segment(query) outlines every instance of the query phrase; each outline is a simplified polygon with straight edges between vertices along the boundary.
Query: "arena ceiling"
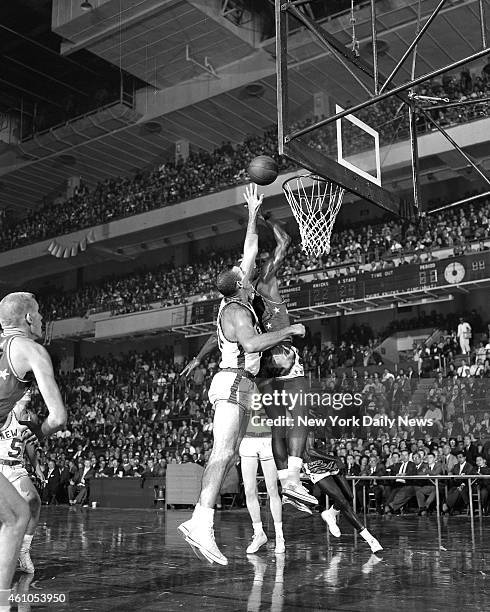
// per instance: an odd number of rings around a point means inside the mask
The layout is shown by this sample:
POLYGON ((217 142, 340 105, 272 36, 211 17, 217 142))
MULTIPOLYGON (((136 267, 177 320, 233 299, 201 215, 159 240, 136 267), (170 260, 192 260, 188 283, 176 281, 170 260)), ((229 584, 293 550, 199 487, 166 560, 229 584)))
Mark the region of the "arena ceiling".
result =
MULTIPOLYGON (((239 143, 246 135, 260 132, 276 121, 274 39, 262 40, 259 19, 256 31, 230 23, 219 13, 210 14, 210 3, 203 0, 146 0, 145 13, 130 11, 122 17, 113 9, 121 3, 109 0, 94 3, 99 9, 88 14, 78 14, 64 24, 59 16, 54 18, 55 30, 66 39, 63 43, 64 56, 55 61, 70 63, 88 57, 84 69, 98 61, 106 68, 108 61, 113 62, 113 69, 121 68, 151 86, 141 90, 135 110, 121 103, 80 123, 70 125, 12 148, 0 157, 4 172, 0 179, 0 205, 25 209, 37 206, 41 197, 55 193, 69 176, 79 173, 90 186, 113 175, 129 175, 139 168, 152 166, 171 155, 175 141, 184 137, 198 147, 211 150, 226 140, 239 143), (180 88, 187 94, 169 106, 154 104, 153 100, 170 97, 180 88), (206 56, 216 76, 185 57, 187 45, 193 59, 204 66, 206 56)), ((478 3, 474 0, 448 3, 425 36, 418 50, 417 74, 423 74, 478 50, 478 3)), ((290 92, 293 110, 311 107, 313 93, 325 88, 334 99, 356 101, 356 92, 347 85, 337 62, 304 31, 298 29, 288 55, 297 73, 290 92)), ((394 0, 389 3, 379 1, 378 36, 384 44, 379 69, 389 73, 412 40, 417 23, 418 1, 394 0)), ((361 55, 369 59, 369 10, 361 7, 357 14, 357 31, 361 55)), ((349 13, 328 22, 327 28, 348 45, 351 37, 349 13)), ((428 15, 437 4, 436 0, 425 0, 421 4, 422 15, 428 15)), ((396 77, 395 82, 400 83, 409 76, 407 66, 396 77)), ((21 0, 22 11, 33 5, 50 3, 21 0)), ((121 0, 122 6, 135 4, 121 0)), ((77 0, 70 0, 76 10, 77 0)))

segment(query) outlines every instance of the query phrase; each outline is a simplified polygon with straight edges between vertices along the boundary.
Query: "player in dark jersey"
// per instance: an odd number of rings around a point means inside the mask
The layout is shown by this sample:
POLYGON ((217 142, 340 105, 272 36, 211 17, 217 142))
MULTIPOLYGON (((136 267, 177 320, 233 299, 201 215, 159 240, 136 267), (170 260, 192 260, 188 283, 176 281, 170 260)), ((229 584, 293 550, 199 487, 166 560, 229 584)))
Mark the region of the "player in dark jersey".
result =
POLYGON ((355 528, 370 547, 373 553, 377 553, 383 550, 382 546, 359 520, 351 507, 351 503, 353 498, 351 489, 345 477, 345 467, 340 459, 321 450, 313 448, 313 440, 310 436, 310 443, 307 447, 303 456, 304 460, 304 468, 312 483, 324 494, 328 497, 329 501, 333 501, 332 505, 321 513, 321 517, 326 523, 331 534, 335 537, 340 537, 341 533, 337 521, 337 516, 341 513, 351 525, 355 528))
MULTIPOLYGON (((284 496, 296 502, 296 507, 311 514, 309 508, 303 504, 317 504, 316 499, 301 485, 300 474, 309 429, 303 422, 308 416, 307 408, 303 402, 308 389, 301 358, 291 339, 287 341, 265 353, 262 360, 263 367, 259 375, 264 379, 271 379, 271 393, 278 392, 275 397, 286 397, 286 402, 278 402, 265 407, 269 418, 286 417, 291 418, 291 426, 272 426, 273 452, 284 496)), ((282 330, 291 323, 286 304, 280 293, 277 274, 284 261, 291 240, 281 223, 270 216, 261 218, 273 232, 276 242, 274 253, 270 256, 262 256, 262 265, 255 283, 255 292, 254 307, 261 320, 264 332, 282 330)))
MULTIPOLYGON (((2 327, 2 334, 0 338, 0 428, 5 424, 10 413, 35 380, 48 409, 48 415, 45 421, 41 424, 27 415, 21 415, 20 424, 26 425, 41 439, 65 427, 67 415, 59 389, 54 378, 51 360, 45 348, 36 342, 42 335, 42 321, 37 302, 31 293, 10 293, 0 301, 0 323, 2 327)), ((0 612, 9 611, 8 598, 16 563, 30 517, 29 507, 5 476, 0 475, 0 612)))

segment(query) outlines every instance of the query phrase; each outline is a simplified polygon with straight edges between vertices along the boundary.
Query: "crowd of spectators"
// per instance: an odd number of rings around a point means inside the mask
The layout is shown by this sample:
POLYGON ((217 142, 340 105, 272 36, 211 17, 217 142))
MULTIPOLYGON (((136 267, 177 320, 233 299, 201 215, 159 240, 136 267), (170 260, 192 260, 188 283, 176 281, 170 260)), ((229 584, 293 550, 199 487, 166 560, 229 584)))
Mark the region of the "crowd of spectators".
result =
MULTIPOLYGON (((167 464, 193 462, 204 465, 212 449, 213 411, 207 397, 207 387, 218 366, 217 354, 210 355, 192 374, 190 379, 178 378, 184 364, 175 363, 171 352, 156 349, 148 352, 93 358, 71 372, 59 372, 57 378, 70 415, 68 429, 45 441, 40 456, 45 472, 57 476, 44 491, 44 501, 84 502, 87 488, 79 484, 93 477, 164 477, 167 464)), ((490 435, 490 417, 487 408, 490 397, 490 343, 485 346, 486 370, 474 375, 450 368, 444 373, 436 360, 432 364, 430 384, 416 403, 413 399, 420 380, 413 362, 405 368, 388 368, 378 352, 365 353, 366 347, 373 347, 374 334, 367 325, 350 328, 338 347, 318 344, 314 339, 301 350, 306 371, 312 386, 330 394, 341 393, 360 394, 363 403, 356 410, 356 415, 368 415, 376 419, 395 418, 393 425, 367 427, 363 430, 365 450, 371 450, 369 440, 397 439, 396 449, 402 450, 401 442, 430 438, 442 445, 451 443, 456 448, 466 435, 476 444, 482 444, 490 435), (400 425, 397 417, 432 419, 431 426, 419 421, 415 426, 400 425)), ((342 439, 337 448, 341 457, 346 440, 360 434, 346 426, 329 433, 342 439)), ((33 410, 43 412, 39 394, 33 393, 33 410)), ((351 409, 344 409, 342 415, 348 417, 351 409)))
MULTIPOLYGON (((449 209, 438 215, 422 218, 417 224, 392 221, 343 229, 333 233, 331 255, 311 259, 301 250, 298 243, 290 246, 281 274, 286 285, 302 283, 301 275, 309 273, 318 280, 369 271, 376 271, 409 264, 433 261, 438 258, 438 249, 448 249, 455 255, 465 254, 473 249, 486 250, 485 242, 490 236, 490 201, 484 201, 465 207, 449 209)), ((194 296, 201 300, 219 297, 215 287, 215 279, 223 268, 235 262, 240 253, 239 245, 233 249, 200 253, 192 265, 175 266, 174 262, 170 261, 155 268, 136 271, 121 277, 107 277, 71 292, 61 292, 56 289, 39 296, 45 317, 52 320, 84 315, 94 310, 110 311, 113 315, 150 309, 154 303, 161 307, 184 303, 194 296)))
MULTIPOLYGON (((259 135, 249 136, 244 142, 233 146, 229 141, 212 152, 192 151, 188 159, 175 162, 166 162, 151 171, 140 171, 132 178, 114 178, 99 184, 91 191, 82 184, 73 197, 62 203, 46 203, 32 212, 25 218, 0 229, 1 250, 8 250, 91 226, 155 209, 226 188, 246 180, 245 169, 252 158, 260 154, 270 155, 278 160, 281 173, 293 166, 286 159, 278 159, 276 129, 274 125, 259 135)), ((452 100, 458 100, 488 96, 490 88, 490 72, 486 66, 478 77, 464 70, 459 77, 449 75, 438 81, 425 84, 419 93, 448 96, 452 100)), ((406 138, 406 116, 398 113, 397 102, 389 99, 359 113, 359 117, 380 131, 382 144, 388 144, 397 139, 406 138)), ((470 106, 434 112, 444 125, 464 122, 479 118, 487 112, 488 106, 476 103, 470 106)), ((335 141, 328 130, 320 130, 309 135, 312 146, 321 148, 335 154, 331 147, 335 141)), ((347 155, 351 147, 358 152, 364 145, 356 135, 356 140, 346 141, 347 155)), ((298 128, 315 121, 314 116, 296 123, 293 127, 298 128)), ((422 131, 428 130, 429 126, 423 121, 418 128, 422 131)))

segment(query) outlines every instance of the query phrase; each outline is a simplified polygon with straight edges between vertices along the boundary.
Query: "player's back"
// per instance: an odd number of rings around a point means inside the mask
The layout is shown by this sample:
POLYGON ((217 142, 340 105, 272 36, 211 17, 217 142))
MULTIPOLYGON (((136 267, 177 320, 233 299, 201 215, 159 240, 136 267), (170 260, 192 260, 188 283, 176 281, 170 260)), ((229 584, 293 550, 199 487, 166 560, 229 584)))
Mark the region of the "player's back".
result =
POLYGON ((256 292, 253 303, 253 307, 259 318, 264 332, 272 332, 281 330, 290 325, 290 318, 286 304, 279 293, 277 279, 273 279, 269 283, 264 282, 259 278, 255 287, 256 292))
POLYGON ((32 384, 32 376, 28 376, 24 379, 20 378, 12 367, 10 353, 12 343, 17 336, 1 337, 0 342, 0 427, 4 425, 9 414, 23 397, 32 384))
POLYGON ((246 309, 250 314, 254 328, 257 333, 261 333, 258 318, 252 306, 249 304, 233 298, 223 298, 219 310, 217 320, 217 330, 218 344, 221 354, 220 369, 242 369, 254 375, 259 372, 261 353, 246 353, 238 341, 231 341, 227 339, 222 327, 222 319, 224 310, 231 305, 235 304, 246 309))

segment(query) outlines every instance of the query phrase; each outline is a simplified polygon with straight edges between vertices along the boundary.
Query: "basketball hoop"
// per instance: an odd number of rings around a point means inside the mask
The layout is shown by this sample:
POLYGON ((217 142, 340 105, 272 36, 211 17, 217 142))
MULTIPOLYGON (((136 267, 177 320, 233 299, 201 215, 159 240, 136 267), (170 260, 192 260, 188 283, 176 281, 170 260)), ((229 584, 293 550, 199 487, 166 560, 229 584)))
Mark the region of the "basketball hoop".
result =
POLYGON ((303 250, 311 257, 317 257, 330 252, 330 240, 335 220, 343 200, 345 190, 339 185, 328 179, 314 175, 298 175, 285 181, 282 186, 284 192, 299 227, 303 250))

